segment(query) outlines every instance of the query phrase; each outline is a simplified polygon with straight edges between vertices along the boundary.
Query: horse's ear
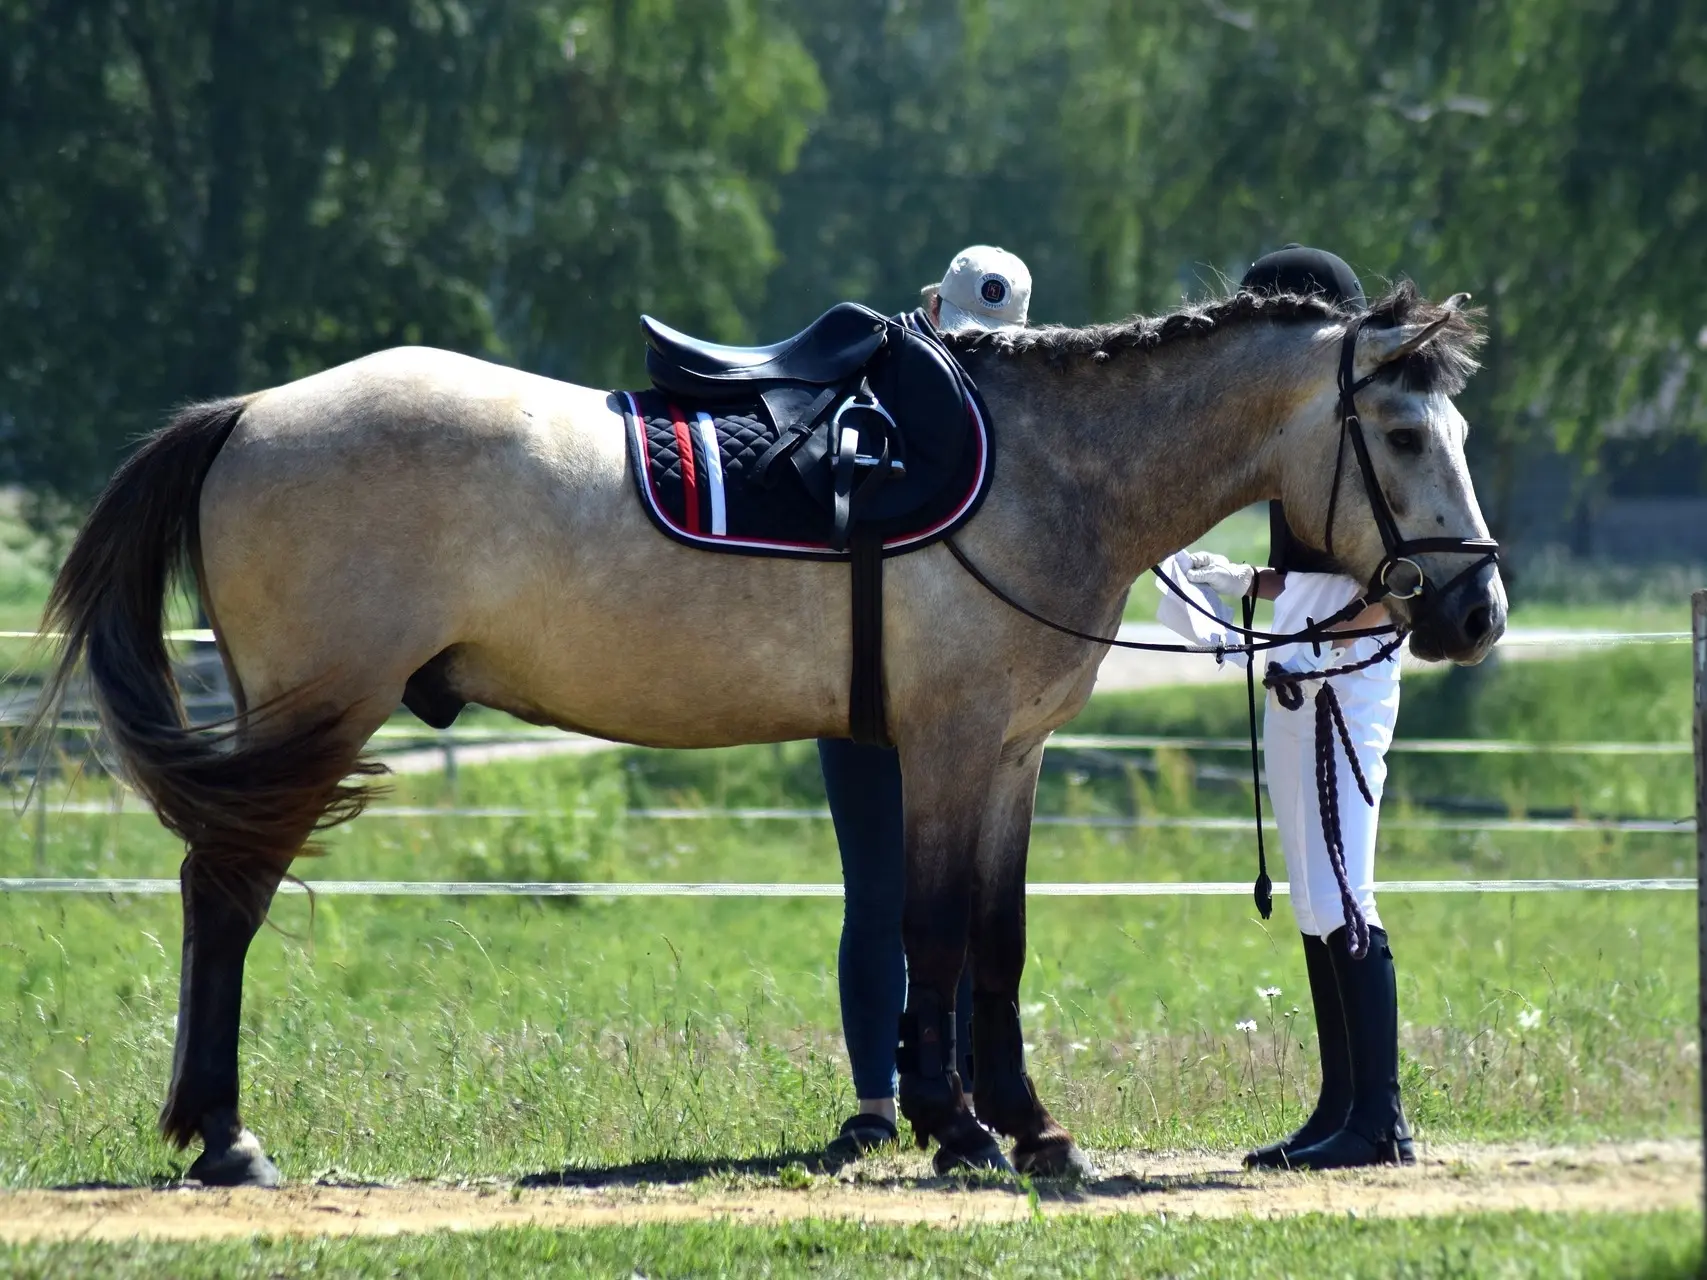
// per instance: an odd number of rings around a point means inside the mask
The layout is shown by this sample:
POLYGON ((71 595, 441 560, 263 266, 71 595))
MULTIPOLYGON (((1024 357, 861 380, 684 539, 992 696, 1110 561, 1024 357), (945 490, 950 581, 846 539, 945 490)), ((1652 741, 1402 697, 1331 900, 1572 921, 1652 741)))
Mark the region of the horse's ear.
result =
POLYGON ((1382 329, 1365 329, 1360 333, 1356 360, 1359 376, 1364 376, 1381 366, 1403 358, 1419 349, 1454 318, 1470 300, 1471 294, 1459 293, 1451 296, 1442 306, 1445 313, 1435 320, 1427 323, 1395 326, 1382 329))

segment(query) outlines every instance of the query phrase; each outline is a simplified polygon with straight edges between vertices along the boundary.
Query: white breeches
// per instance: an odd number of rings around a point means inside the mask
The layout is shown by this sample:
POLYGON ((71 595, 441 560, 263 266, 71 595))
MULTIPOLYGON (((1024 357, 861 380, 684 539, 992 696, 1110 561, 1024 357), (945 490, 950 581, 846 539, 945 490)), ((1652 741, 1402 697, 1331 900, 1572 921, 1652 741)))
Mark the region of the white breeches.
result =
MULTIPOLYGON (((1323 836, 1315 770, 1316 682, 1307 683, 1304 705, 1294 712, 1280 706, 1271 692, 1266 705, 1263 723, 1267 785, 1287 868, 1292 909, 1300 932, 1325 939, 1346 924, 1342 900, 1323 836)), ((1365 804, 1339 742, 1335 747, 1339 812, 1348 885, 1369 926, 1381 927, 1374 894, 1374 862, 1380 801, 1386 776, 1385 752, 1390 744, 1397 710, 1397 683, 1393 681, 1390 709, 1387 698, 1365 705, 1357 696, 1343 697, 1347 726, 1376 805, 1365 804)))

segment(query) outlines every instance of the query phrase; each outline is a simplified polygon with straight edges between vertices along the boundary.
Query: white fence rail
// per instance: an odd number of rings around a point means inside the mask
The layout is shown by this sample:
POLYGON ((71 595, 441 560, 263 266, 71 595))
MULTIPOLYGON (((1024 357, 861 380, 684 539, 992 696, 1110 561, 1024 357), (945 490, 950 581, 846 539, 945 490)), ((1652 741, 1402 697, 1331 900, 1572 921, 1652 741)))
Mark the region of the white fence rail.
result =
MULTIPOLYGON (((320 880, 304 885, 292 882, 281 884, 279 892, 337 896, 480 897, 651 897, 840 898, 844 887, 834 882, 532 882, 320 880)), ((1695 889, 1695 880, 1683 878, 1600 879, 1402 880, 1379 882, 1375 887, 1380 894, 1539 893, 1598 891, 1631 892, 1685 892, 1695 889)), ((1027 895, 1035 897, 1156 897, 1249 896, 1253 889, 1249 881, 1218 882, 1048 882, 1028 884, 1027 895)), ((177 895, 180 887, 177 879, 66 878, 0 878, 0 893, 48 894, 177 895)), ((1276 896, 1290 892, 1285 882, 1272 886, 1276 896)))
MULTIPOLYGON (((1400 816, 1382 818, 1382 829, 1458 833, 1508 833, 1553 834, 1597 832, 1640 834, 1694 834, 1693 819, 1494 818, 1422 819, 1400 816)), ((1179 816, 1080 815, 1035 815, 1033 827, 1243 832, 1251 829, 1253 819, 1243 816, 1177 815, 1179 816)), ((466 820, 589 820, 608 812, 594 809, 541 809, 507 806, 443 806, 376 805, 364 810, 364 817, 395 819, 466 820)), ((679 822, 824 822, 832 819, 828 808, 703 807, 699 808, 642 808, 622 810, 621 817, 638 821, 679 822)), ((152 811, 140 804, 127 806, 82 802, 47 805, 49 815, 153 817, 152 811)), ((1273 819, 1265 819, 1265 826, 1274 829, 1273 819)))
MULTIPOLYGON (((1462 755, 1467 754, 1566 755, 1609 756, 1689 755, 1692 749, 1687 741, 1552 741, 1468 738, 1399 738, 1390 743, 1388 754, 1462 755)), ((438 731, 386 724, 374 733, 372 741, 404 743, 428 749, 541 742, 600 744, 617 750, 628 745, 560 730, 525 727, 465 728, 438 731)), ((1241 752, 1250 750, 1249 739, 1179 735, 1057 733, 1046 742, 1046 749, 1069 750, 1147 751, 1167 749, 1241 752)), ((96 732, 99 726, 86 722, 66 722, 59 728, 76 732, 96 732)))

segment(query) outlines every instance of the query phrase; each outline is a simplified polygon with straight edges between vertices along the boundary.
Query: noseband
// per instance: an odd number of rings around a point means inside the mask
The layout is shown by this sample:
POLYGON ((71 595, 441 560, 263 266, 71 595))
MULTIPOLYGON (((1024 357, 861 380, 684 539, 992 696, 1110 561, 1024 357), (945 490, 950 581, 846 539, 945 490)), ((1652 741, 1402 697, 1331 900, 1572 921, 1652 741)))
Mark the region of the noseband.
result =
POLYGON ((1430 591, 1427 575, 1414 557, 1425 553, 1470 554, 1478 558, 1432 594, 1437 601, 1460 582, 1498 560, 1499 544, 1490 538, 1437 537, 1404 539, 1375 472, 1355 400, 1356 393, 1369 385, 1381 371, 1380 367, 1358 380, 1354 368, 1357 339, 1368 316, 1351 321, 1342 342, 1338 376, 1339 396, 1337 410, 1341 427, 1324 536, 1324 549, 1330 557, 1334 554, 1333 535, 1341 484, 1346 443, 1349 437, 1384 551, 1360 601, 1369 606, 1388 598, 1408 601, 1423 597, 1430 591), (1396 588, 1392 581, 1394 571, 1406 565, 1414 576, 1407 589, 1396 588))

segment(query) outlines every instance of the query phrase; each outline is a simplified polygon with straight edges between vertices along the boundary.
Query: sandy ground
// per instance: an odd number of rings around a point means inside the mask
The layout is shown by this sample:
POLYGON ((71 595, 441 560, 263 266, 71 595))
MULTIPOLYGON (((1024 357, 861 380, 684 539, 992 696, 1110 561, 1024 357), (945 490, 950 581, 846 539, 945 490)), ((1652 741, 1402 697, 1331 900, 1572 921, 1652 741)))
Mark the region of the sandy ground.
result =
POLYGON ((1505 1210, 1640 1212, 1701 1206, 1703 1170, 1700 1142, 1671 1141, 1571 1147, 1509 1145, 1435 1146, 1425 1150, 1418 1167, 1313 1175, 1250 1175, 1239 1170, 1236 1156, 1095 1152, 1099 1176, 1084 1184, 1041 1185, 1035 1207, 1023 1188, 930 1177, 924 1158, 910 1151, 827 1176, 784 1175, 753 1161, 723 1169, 569 1171, 514 1183, 371 1185, 293 1185, 278 1191, 105 1188, 0 1192, 0 1240, 197 1240, 257 1235, 344 1236, 535 1226, 564 1228, 713 1219, 760 1224, 807 1218, 842 1218, 875 1223, 952 1225, 1022 1220, 1032 1215, 1133 1213, 1214 1218, 1270 1218, 1317 1212, 1397 1217, 1505 1210))

